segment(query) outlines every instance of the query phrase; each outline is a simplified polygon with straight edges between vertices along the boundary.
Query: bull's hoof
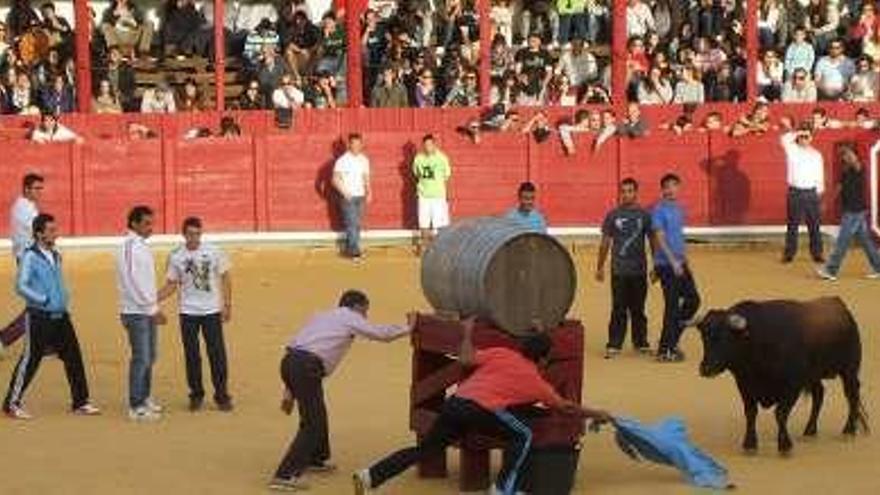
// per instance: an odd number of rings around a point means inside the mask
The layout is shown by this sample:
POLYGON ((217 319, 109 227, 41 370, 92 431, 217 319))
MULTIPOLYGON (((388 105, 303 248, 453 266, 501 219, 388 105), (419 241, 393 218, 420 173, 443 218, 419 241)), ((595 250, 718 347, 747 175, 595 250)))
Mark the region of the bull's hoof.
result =
POLYGON ((758 454, 758 450, 757 446, 753 446, 749 447, 743 446, 742 450, 745 455, 748 456, 752 457, 757 455, 758 454))
POLYGON ((849 425, 844 428, 842 432, 844 436, 853 437, 855 437, 857 432, 855 426, 849 426, 849 425))
POLYGON ((791 440, 787 439, 778 442, 778 451, 780 456, 784 457, 788 457, 791 455, 793 447, 791 440))
POLYGON ((803 434, 804 438, 807 439, 814 439, 817 435, 817 429, 815 426, 811 427, 808 426, 805 430, 803 434))
POLYGON ((784 450, 780 449, 778 452, 780 457, 783 458, 788 459, 786 458, 791 458, 793 454, 793 450, 789 446, 789 448, 784 450))

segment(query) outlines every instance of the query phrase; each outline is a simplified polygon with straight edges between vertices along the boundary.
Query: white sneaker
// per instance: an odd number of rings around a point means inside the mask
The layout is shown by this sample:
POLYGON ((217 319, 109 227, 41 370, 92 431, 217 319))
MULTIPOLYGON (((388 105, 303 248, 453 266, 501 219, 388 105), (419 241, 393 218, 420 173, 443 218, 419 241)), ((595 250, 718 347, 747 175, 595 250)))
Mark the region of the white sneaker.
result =
POLYGON ((372 483, 370 473, 368 469, 362 469, 353 473, 353 477, 354 491, 355 495, 364 495, 372 492, 372 483))
POLYGON ((838 279, 836 275, 832 274, 823 266, 816 268, 816 274, 821 278, 825 280, 832 281, 837 281, 838 279))
POLYGON ((273 478, 268 485, 268 489, 274 491, 292 492, 295 491, 307 491, 310 486, 299 477, 294 476, 290 478, 273 478))
POLYGON ((21 406, 12 405, 6 412, 6 416, 10 418, 10 419, 26 421, 27 420, 33 419, 33 416, 30 414, 21 406))
MULTIPOLYGON (((865 275, 866 280, 867 279, 874 280, 880 279, 880 272, 871 272, 865 275)), ((2 352, 2 345, 0 345, 0 352, 2 352)))
POLYGON ((129 418, 133 421, 141 422, 145 422, 158 421, 162 416, 158 413, 154 412, 145 406, 142 406, 137 408, 129 410, 129 418))
POLYGON ((96 416, 101 414, 100 409, 90 403, 86 403, 72 411, 74 415, 89 416, 96 416))
POLYGON ((152 399, 154 398, 149 398, 144 402, 145 407, 149 409, 152 413, 159 413, 163 412, 163 407, 159 404, 152 399))

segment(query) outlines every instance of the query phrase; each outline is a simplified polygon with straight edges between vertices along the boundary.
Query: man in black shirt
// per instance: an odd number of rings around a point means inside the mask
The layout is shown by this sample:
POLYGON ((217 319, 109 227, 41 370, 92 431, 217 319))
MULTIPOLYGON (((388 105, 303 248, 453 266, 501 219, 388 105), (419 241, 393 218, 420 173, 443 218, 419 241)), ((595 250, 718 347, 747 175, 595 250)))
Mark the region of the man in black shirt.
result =
POLYGON ((821 278, 833 281, 837 279, 837 275, 851 240, 854 236, 867 256, 872 269, 866 278, 875 279, 880 279, 880 254, 871 236, 871 232, 867 220, 867 207, 865 199, 865 193, 864 170, 852 144, 847 143, 840 146, 838 152, 843 168, 837 190, 840 196, 842 205, 842 216, 836 244, 833 252, 825 265, 817 269, 817 273, 821 278))
POLYGON ((542 47, 541 37, 538 33, 534 32, 528 36, 528 46, 518 51, 515 56, 516 68, 516 73, 525 75, 527 79, 527 83, 524 91, 530 97, 537 98, 540 94, 544 86, 545 78, 552 73, 549 70, 552 66, 553 59, 550 53, 542 47))
POLYGON ((649 238, 653 246, 655 241, 654 232, 651 226, 651 215, 638 204, 638 182, 631 178, 626 178, 620 184, 620 205, 606 215, 602 228, 602 237, 595 277, 598 282, 604 281, 604 266, 609 250, 612 252, 612 310, 609 326, 609 336, 605 354, 606 360, 619 354, 625 337, 628 314, 632 325, 632 343, 639 352, 650 353, 647 337, 647 319, 645 315, 645 303, 647 292, 647 265, 645 253, 645 238, 649 238))

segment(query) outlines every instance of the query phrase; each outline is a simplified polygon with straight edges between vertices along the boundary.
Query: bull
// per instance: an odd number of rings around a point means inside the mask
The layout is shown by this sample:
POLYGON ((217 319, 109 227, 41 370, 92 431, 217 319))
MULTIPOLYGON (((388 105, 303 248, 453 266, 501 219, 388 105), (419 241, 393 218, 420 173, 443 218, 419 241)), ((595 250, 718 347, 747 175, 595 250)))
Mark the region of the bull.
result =
POLYGON ((812 408, 804 433, 806 437, 816 437, 818 420, 824 397, 822 380, 840 377, 850 410, 842 433, 855 436, 858 427, 868 432, 867 416, 860 397, 859 371, 862 357, 859 329, 853 316, 840 297, 829 297, 803 302, 781 300, 741 302, 726 310, 712 310, 692 321, 700 330, 704 353, 699 372, 704 377, 715 377, 728 370, 733 374, 743 403, 747 427, 742 447, 748 453, 754 453, 758 446, 755 424, 759 403, 764 409, 774 406, 778 430, 778 451, 785 456, 791 452, 792 442, 787 429, 787 422, 791 411, 801 393, 809 393, 812 398, 812 408))

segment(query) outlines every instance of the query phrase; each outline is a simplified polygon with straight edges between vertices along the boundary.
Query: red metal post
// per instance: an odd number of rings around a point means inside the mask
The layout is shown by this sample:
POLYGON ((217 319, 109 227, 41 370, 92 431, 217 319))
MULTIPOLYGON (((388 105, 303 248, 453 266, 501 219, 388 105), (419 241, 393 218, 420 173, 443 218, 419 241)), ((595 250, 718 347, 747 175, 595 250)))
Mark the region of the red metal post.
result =
POLYGON ((759 14, 758 1, 748 1, 746 6, 745 33, 745 42, 747 57, 747 101, 751 103, 755 102, 758 96, 757 79, 756 81, 759 53, 759 44, 757 24, 759 14))
POLYGON ((626 86, 627 70, 626 66, 627 54, 627 44, 626 7, 628 3, 624 0, 612 0, 612 25, 611 48, 612 79, 611 84, 612 103, 618 116, 622 115, 626 102, 626 86))
POLYGON ((347 84, 348 106, 352 108, 360 108, 363 104, 363 83, 362 60, 363 52, 361 38, 360 16, 365 11, 367 0, 347 0, 348 7, 345 11, 345 18, 348 44, 347 59, 347 84))
POLYGON ((88 0, 74 0, 74 26, 75 40, 76 94, 77 108, 79 112, 89 112, 91 108, 92 93, 90 45, 92 24, 88 0))
POLYGON ((214 34, 214 64, 215 86, 215 109, 221 112, 225 110, 225 34, 224 28, 225 18, 225 2, 221 0, 214 0, 213 16, 214 34))
POLYGON ((489 105, 491 82, 491 25, 489 0, 477 0, 476 7, 479 18, 479 86, 480 105, 489 105))

